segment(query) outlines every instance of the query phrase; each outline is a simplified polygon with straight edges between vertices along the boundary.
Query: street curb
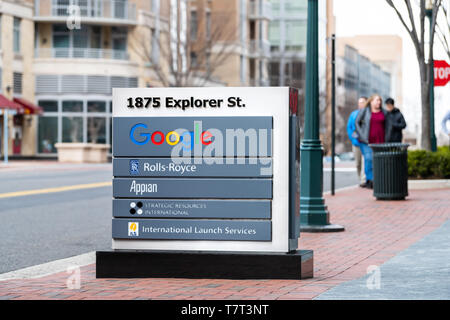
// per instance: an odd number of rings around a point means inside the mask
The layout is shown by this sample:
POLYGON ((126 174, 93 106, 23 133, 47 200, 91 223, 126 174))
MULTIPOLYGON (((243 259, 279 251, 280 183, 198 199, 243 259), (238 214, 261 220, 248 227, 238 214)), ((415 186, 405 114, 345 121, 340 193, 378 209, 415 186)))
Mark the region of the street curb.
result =
POLYGON ((408 189, 411 190, 417 190, 436 189, 443 189, 450 188, 450 180, 446 179, 442 179, 438 180, 428 179, 430 180, 408 180, 408 189))
MULTIPOLYGON (((68 268, 80 267, 97 263, 96 262, 96 251, 91 252, 72 257, 53 261, 46 263, 25 268, 1 274, 0 275, 0 282, 2 281, 22 279, 34 279, 43 277, 51 275, 56 273, 68 271, 68 268)), ((334 191, 344 191, 354 189, 358 187, 358 185, 354 185, 337 189, 334 191)), ((327 191, 322 193, 325 195, 330 195, 332 191, 327 191)))
POLYGON ((46 263, 25 268, 1 274, 0 275, 0 282, 2 281, 20 279, 32 279, 39 278, 68 270, 68 268, 74 268, 92 264, 95 263, 95 251, 68 258, 53 261, 46 263))
MULTIPOLYGON (((336 189, 335 188, 335 192, 340 191, 344 191, 351 190, 359 187, 358 186, 356 183, 356 185, 348 186, 336 189)), ((331 195, 331 190, 323 192, 323 195, 331 195)))

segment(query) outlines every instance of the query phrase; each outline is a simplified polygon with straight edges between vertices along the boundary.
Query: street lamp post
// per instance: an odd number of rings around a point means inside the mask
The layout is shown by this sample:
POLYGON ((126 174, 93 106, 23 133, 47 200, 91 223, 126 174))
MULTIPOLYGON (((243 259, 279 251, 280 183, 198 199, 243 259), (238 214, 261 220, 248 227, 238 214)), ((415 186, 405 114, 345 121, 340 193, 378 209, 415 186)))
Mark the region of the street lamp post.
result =
POLYGON ((306 74, 305 99, 305 121, 304 138, 301 145, 301 151, 300 212, 300 232, 320 232, 341 231, 345 230, 342 226, 330 224, 329 215, 323 196, 323 147, 319 137, 319 74, 318 61, 319 57, 318 50, 318 30, 319 25, 318 16, 318 0, 308 0, 307 39, 306 74))
MULTIPOLYGON (((430 46, 429 65, 429 74, 430 78, 429 89, 430 116, 430 138, 431 150, 436 153, 437 150, 437 142, 435 132, 434 109, 434 60, 432 54, 432 49, 430 46)), ((432 22, 433 2, 432 0, 426 0, 426 14, 429 19, 430 27, 430 43, 433 36, 432 22)))

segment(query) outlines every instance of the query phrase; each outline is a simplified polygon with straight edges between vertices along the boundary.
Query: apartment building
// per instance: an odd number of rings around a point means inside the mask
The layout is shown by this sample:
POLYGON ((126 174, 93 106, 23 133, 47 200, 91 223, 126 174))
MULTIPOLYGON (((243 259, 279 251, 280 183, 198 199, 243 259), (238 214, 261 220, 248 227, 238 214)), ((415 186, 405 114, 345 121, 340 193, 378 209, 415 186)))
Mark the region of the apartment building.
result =
POLYGON ((366 57, 381 68, 384 71, 388 72, 391 76, 391 93, 396 102, 399 107, 403 107, 403 92, 402 88, 403 82, 403 45, 401 36, 391 35, 364 35, 366 36, 342 37, 338 39, 343 44, 347 44, 357 49, 360 54, 366 57))
MULTIPOLYGON (((8 154, 32 154, 36 151, 34 138, 37 124, 37 114, 41 113, 41 109, 34 105, 34 81, 32 69, 33 61, 33 36, 34 32, 33 11, 33 1, 0 1, 0 109, 8 109, 7 123, 9 139, 8 144, 8 154)), ((0 122, 0 133, 3 142, 3 120, 5 116, 2 111, 0 122)), ((3 144, 1 148, 3 155, 4 151, 3 144)))
POLYGON ((191 0, 190 4, 191 26, 196 27, 193 21, 205 21, 198 26, 198 34, 203 36, 212 42, 208 58, 210 67, 215 68, 212 72, 213 78, 228 86, 268 86, 268 64, 270 56, 270 44, 268 40, 268 30, 271 17, 271 7, 268 0, 191 0), (200 17, 204 15, 204 20, 200 17))
MULTIPOLYGON (((304 93, 306 74, 306 52, 307 30, 307 0, 271 0, 272 12, 273 19, 270 21, 269 32, 269 36, 271 55, 269 67, 270 81, 270 86, 291 86, 299 89, 299 105, 302 106, 300 114, 303 123, 304 105, 304 93)), ((319 0, 319 88, 320 94, 319 98, 320 120, 320 132, 325 148, 327 148, 326 129, 329 124, 330 97, 330 89, 331 81, 329 65, 329 60, 330 52, 327 44, 335 29, 332 0, 319 0)), ((302 122, 301 129, 301 133, 303 133, 303 124, 302 122)))
POLYGON ((1 52, 0 67, 1 77, 0 108, 9 108, 8 124, 9 132, 9 154, 25 156, 54 156, 56 152, 55 144, 59 142, 105 143, 111 145, 112 87, 143 87, 189 85, 217 86, 259 86, 268 85, 268 60, 270 56, 270 45, 268 41, 268 29, 271 16, 270 3, 265 0, 0 0, 0 42, 1 52), (179 82, 180 75, 190 81, 179 82))
POLYGON ((169 6, 167 1, 122 0, 35 0, 33 18, 35 25, 33 72, 34 76, 36 103, 44 109, 44 114, 39 118, 36 141, 37 145, 37 154, 54 154, 56 142, 76 142, 111 143, 112 87, 141 87, 158 85, 158 81, 150 65, 158 62, 158 55, 151 51, 152 41, 156 42, 162 29, 167 29, 169 18, 169 6))

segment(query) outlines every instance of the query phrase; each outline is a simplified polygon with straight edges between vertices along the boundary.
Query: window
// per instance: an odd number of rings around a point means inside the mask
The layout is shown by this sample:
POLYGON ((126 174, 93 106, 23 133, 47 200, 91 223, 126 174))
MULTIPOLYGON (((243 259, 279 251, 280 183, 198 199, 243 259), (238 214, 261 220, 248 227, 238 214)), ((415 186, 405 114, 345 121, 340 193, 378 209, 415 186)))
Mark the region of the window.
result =
POLYGON ((151 55, 152 63, 154 64, 158 64, 159 62, 159 40, 158 38, 159 34, 156 29, 152 29, 151 34, 151 55))
POLYGON ((286 24, 286 50, 302 50, 306 45, 306 21, 287 21, 286 24))
POLYGON ((269 24, 269 40, 272 46, 279 46, 280 42, 280 22, 278 21, 274 21, 269 24))
POLYGON ((39 123, 38 138, 39 142, 38 147, 38 153, 56 153, 55 143, 57 143, 58 137, 57 139, 58 133, 58 117, 39 117, 39 123))
POLYGON ((88 101, 87 106, 87 110, 89 113, 96 112, 106 112, 106 102, 104 101, 88 101))
POLYGON ((20 53, 20 28, 21 22, 20 18, 14 17, 13 26, 13 49, 15 53, 20 53))
POLYGON ((197 55, 195 52, 191 52, 190 57, 191 63, 191 67, 196 67, 198 66, 198 62, 197 55))
POLYGON ((66 116, 61 119, 63 119, 62 126, 63 124, 62 131, 62 142, 83 142, 83 118, 81 117, 66 116))
POLYGON ((105 144, 106 142, 106 118, 104 117, 89 117, 87 123, 87 134, 88 142, 91 143, 100 143, 105 144))
POLYGON ((22 94, 22 73, 18 73, 14 72, 13 75, 13 90, 14 94, 22 94))
POLYGON ((270 85, 273 86, 279 86, 280 84, 280 63, 278 62, 270 62, 269 67, 270 85))
POLYGON ((190 36, 191 40, 196 40, 197 38, 198 26, 197 15, 197 11, 191 11, 190 31, 190 36))
POLYGON ((57 151, 54 146, 55 143, 61 142, 97 143, 106 144, 110 144, 112 139, 111 134, 111 125, 112 121, 111 107, 112 103, 111 100, 102 100, 98 98, 84 98, 81 96, 77 99, 74 98, 65 100, 38 99, 38 104, 44 108, 44 114, 39 118, 38 129, 38 152, 42 154, 45 153, 56 153, 57 151))
POLYGON ((206 14, 206 39, 209 40, 211 39, 211 12, 207 11, 206 14))
POLYGON ((127 48, 127 29, 122 27, 113 27, 112 30, 112 46, 114 51, 114 55, 113 58, 116 59, 123 59, 124 57, 124 53, 126 52, 127 48))
POLYGON ((244 56, 242 55, 240 55, 240 80, 243 85, 246 81, 246 73, 247 72, 246 65, 246 60, 244 56))
POLYGON ((92 26, 90 32, 91 32, 90 47, 98 49, 101 48, 101 27, 97 26, 92 26))
POLYGON ((38 100, 38 105, 42 107, 44 111, 44 113, 47 112, 58 112, 58 103, 57 101, 49 100, 40 100, 39 102, 38 100))
POLYGON ((88 28, 84 25, 79 29, 75 29, 71 30, 73 34, 73 47, 76 48, 87 48, 88 46, 88 28))
POLYGON ((83 101, 63 101, 62 106, 62 111, 65 112, 82 112, 83 110, 83 101))
POLYGON ((111 31, 111 39, 113 54, 109 54, 110 51, 102 51, 102 27, 98 26, 91 26, 84 24, 78 29, 69 30, 66 25, 60 24, 54 24, 52 37, 53 43, 53 57, 60 58, 92 58, 121 59, 127 59, 127 55, 126 51, 127 47, 127 28, 119 27, 113 27, 111 31))

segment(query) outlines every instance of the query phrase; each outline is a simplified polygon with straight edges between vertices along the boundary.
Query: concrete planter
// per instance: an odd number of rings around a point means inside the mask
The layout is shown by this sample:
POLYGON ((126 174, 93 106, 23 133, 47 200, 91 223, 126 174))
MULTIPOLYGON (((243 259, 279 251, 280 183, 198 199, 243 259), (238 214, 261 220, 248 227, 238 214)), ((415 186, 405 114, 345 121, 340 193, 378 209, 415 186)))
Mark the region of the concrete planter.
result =
POLYGON ((434 179, 426 179, 424 180, 408 180, 408 189, 411 190, 416 190, 437 189, 441 189, 450 188, 450 180, 446 179, 438 179, 440 180, 434 179))
POLYGON ((54 145, 57 149, 58 159, 59 162, 72 163, 103 163, 108 162, 108 152, 111 145, 105 144, 81 143, 58 143, 54 145))

